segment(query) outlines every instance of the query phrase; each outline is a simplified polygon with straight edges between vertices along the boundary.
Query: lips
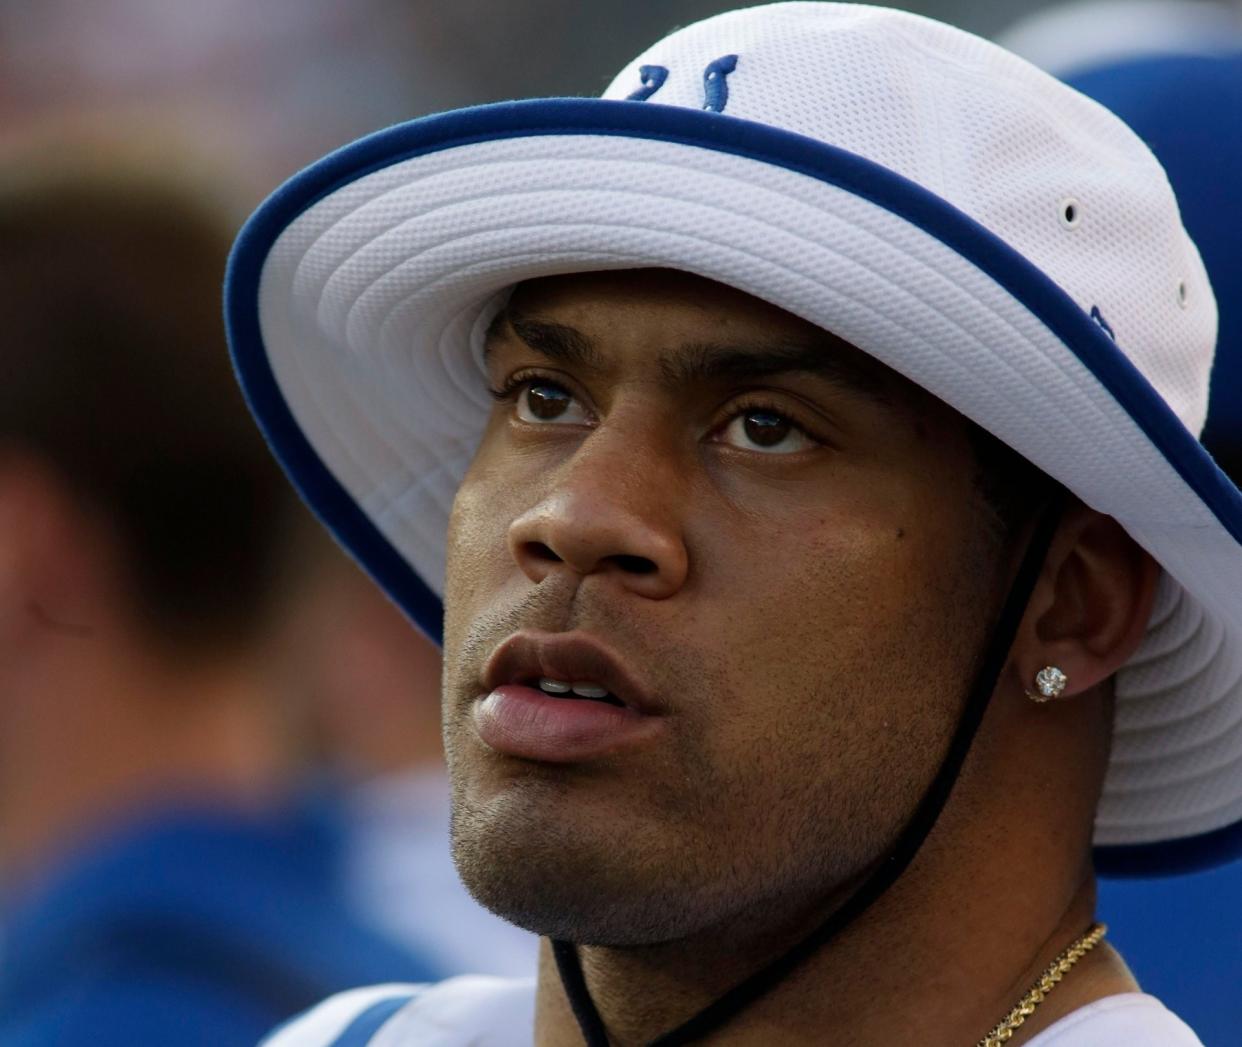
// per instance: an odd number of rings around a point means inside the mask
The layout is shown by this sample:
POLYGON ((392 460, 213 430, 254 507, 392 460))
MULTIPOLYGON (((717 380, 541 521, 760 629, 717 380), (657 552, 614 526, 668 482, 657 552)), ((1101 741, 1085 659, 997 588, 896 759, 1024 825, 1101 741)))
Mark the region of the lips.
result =
POLYGON ((502 685, 519 684, 536 688, 541 680, 569 683, 571 688, 566 697, 573 693, 573 685, 580 684, 579 691, 588 691, 591 685, 603 687, 609 696, 625 708, 648 715, 660 713, 647 690, 635 678, 623 661, 597 639, 581 633, 559 634, 520 632, 507 639, 494 652, 485 666, 482 681, 485 689, 489 692, 502 685))
POLYGON ((473 707, 474 724, 481 739, 494 750, 507 756, 552 763, 576 763, 594 760, 651 740, 663 729, 664 721, 650 694, 617 656, 598 640, 583 634, 549 634, 525 632, 513 635, 496 649, 485 667, 482 682, 486 693, 473 707))

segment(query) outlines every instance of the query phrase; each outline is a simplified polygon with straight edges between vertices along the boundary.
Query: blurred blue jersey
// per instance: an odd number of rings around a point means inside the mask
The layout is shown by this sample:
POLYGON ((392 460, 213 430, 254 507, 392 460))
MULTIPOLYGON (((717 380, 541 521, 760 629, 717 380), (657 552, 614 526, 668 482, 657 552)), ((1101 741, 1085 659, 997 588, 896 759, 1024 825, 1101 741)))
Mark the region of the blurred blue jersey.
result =
POLYGON ((1239 1043, 1239 1023, 1242 1019, 1242 997, 1237 990, 1242 986, 1242 861, 1211 870, 1158 880, 1101 880, 1099 890, 1098 917, 1109 925, 1108 939, 1119 949, 1145 991, 1160 998, 1193 1028, 1207 1045, 1239 1043))
POLYGON ((359 924, 337 888, 338 833, 327 811, 309 810, 263 819, 206 810, 184 810, 137 824, 81 850, 22 897, 9 900, 0 950, 0 1043, 10 1047, 177 1045, 181 1047, 252 1047, 270 1028, 333 992, 378 981, 435 979, 442 973, 359 924))

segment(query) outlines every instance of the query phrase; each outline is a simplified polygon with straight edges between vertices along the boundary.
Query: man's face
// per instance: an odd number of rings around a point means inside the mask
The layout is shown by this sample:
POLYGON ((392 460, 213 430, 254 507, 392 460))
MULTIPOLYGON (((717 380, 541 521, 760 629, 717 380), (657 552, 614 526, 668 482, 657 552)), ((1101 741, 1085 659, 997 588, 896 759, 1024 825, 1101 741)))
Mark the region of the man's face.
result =
POLYGON ((802 320, 732 289, 687 274, 648 270, 547 278, 521 285, 489 337, 487 363, 497 402, 450 519, 446 605, 444 719, 454 794, 454 852, 466 883, 483 904, 530 930, 593 945, 667 942, 746 919, 762 925, 803 917, 884 853, 931 779, 958 716, 997 596, 1000 555, 975 486, 975 462, 961 417, 854 349, 802 320), (612 686, 606 700, 542 693, 543 676, 577 676, 612 686))

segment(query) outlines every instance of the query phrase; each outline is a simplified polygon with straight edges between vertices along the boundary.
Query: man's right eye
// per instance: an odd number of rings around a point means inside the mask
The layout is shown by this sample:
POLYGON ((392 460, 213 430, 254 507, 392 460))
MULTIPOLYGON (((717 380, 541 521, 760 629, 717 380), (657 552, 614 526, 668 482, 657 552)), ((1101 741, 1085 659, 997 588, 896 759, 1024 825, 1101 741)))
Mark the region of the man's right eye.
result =
POLYGON ((528 381, 518 393, 516 404, 517 416, 521 421, 536 424, 550 423, 561 424, 585 424, 588 420, 585 410, 573 395, 563 387, 551 382, 536 379, 528 381))

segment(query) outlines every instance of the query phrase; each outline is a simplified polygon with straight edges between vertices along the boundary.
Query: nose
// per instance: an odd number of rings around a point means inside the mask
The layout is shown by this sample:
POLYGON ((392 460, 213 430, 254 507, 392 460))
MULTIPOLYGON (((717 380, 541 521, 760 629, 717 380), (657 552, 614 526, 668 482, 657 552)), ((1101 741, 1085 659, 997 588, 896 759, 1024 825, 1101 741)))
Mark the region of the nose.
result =
POLYGON ((615 452, 583 454, 564 464, 540 501, 511 524, 508 536, 510 551, 523 572, 537 584, 555 572, 569 572, 578 577, 604 576, 635 595, 664 600, 681 590, 688 574, 688 555, 683 534, 681 485, 665 462, 629 447, 618 447, 615 452))

